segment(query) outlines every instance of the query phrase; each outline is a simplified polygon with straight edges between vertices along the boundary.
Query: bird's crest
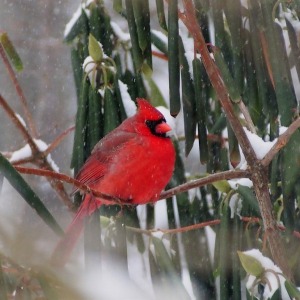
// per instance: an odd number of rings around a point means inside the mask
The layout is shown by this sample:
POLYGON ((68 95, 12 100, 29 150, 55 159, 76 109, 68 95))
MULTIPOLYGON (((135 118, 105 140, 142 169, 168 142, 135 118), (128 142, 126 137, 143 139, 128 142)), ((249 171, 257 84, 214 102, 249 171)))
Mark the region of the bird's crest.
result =
POLYGON ((149 121, 153 120, 155 121, 159 120, 164 119, 164 117, 162 113, 160 112, 155 108, 146 100, 142 98, 138 98, 137 100, 138 108, 138 115, 144 119, 145 120, 149 120, 149 121))

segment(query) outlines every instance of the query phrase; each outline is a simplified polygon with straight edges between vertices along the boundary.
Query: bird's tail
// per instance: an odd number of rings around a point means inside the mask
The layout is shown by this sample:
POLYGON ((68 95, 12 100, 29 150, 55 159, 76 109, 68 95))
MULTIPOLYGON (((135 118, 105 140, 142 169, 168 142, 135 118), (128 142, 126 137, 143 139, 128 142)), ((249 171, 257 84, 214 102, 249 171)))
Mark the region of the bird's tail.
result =
POLYGON ((71 254, 71 253, 75 246, 83 230, 85 217, 89 215, 97 209, 96 203, 93 200, 91 195, 87 194, 84 199, 80 207, 71 223, 66 230, 64 235, 58 243, 55 248, 52 254, 51 259, 51 265, 58 267, 63 267, 66 263, 71 254))

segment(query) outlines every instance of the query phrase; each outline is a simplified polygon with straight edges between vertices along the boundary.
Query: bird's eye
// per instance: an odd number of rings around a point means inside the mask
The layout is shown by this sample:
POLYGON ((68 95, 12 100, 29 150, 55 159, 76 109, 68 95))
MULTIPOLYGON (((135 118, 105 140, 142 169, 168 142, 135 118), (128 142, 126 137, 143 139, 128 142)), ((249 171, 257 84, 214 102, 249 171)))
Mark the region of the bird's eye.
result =
POLYGON ((163 118, 162 118, 158 120, 146 120, 145 123, 146 125, 150 130, 153 135, 161 137, 166 137, 166 135, 165 133, 161 133, 157 131, 156 126, 157 128, 157 125, 164 123, 166 123, 166 120, 163 118))

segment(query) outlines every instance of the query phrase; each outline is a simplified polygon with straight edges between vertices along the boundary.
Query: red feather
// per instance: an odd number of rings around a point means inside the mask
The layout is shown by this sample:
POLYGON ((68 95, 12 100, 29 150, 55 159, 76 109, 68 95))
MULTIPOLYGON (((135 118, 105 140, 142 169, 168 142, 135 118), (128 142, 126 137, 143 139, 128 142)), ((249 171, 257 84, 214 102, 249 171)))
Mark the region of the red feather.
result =
MULTIPOLYGON (((134 204, 142 204, 151 202, 157 200, 161 192, 169 181, 173 173, 175 158, 175 153, 173 145, 170 139, 164 134, 171 129, 165 122, 164 116, 144 99, 138 99, 138 112, 132 117, 127 119, 118 127, 98 142, 91 154, 77 175, 76 179, 96 190, 100 192, 117 198, 122 201, 134 204)), ((84 218, 91 214, 105 202, 104 199, 92 197, 91 195, 86 195, 78 211, 69 227, 67 228, 65 236, 58 244, 54 251, 52 258, 52 262, 56 265, 63 265, 69 256, 79 237, 84 225, 84 218)))

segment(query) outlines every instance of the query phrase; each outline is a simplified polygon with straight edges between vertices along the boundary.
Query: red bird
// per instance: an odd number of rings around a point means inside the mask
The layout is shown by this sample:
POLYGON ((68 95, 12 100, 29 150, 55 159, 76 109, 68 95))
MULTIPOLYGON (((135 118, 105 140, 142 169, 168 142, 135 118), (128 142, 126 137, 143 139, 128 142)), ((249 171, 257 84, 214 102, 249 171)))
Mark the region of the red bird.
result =
MULTIPOLYGON (((137 113, 133 116, 127 119, 119 126, 97 143, 89 157, 77 175, 76 179, 87 185, 91 188, 102 193, 120 199, 123 203, 140 204, 144 204, 157 200, 161 192, 169 181, 172 175, 174 169, 175 155, 175 150, 170 138, 165 134, 171 130, 162 114, 144 99, 137 99, 138 109, 137 113)), ((86 194, 82 203, 72 222, 66 231, 66 233, 55 249, 52 258, 53 264, 61 266, 66 262, 68 257, 76 243, 84 226, 84 218, 92 213, 103 204, 108 201, 100 198, 96 198, 90 194, 86 194)))

